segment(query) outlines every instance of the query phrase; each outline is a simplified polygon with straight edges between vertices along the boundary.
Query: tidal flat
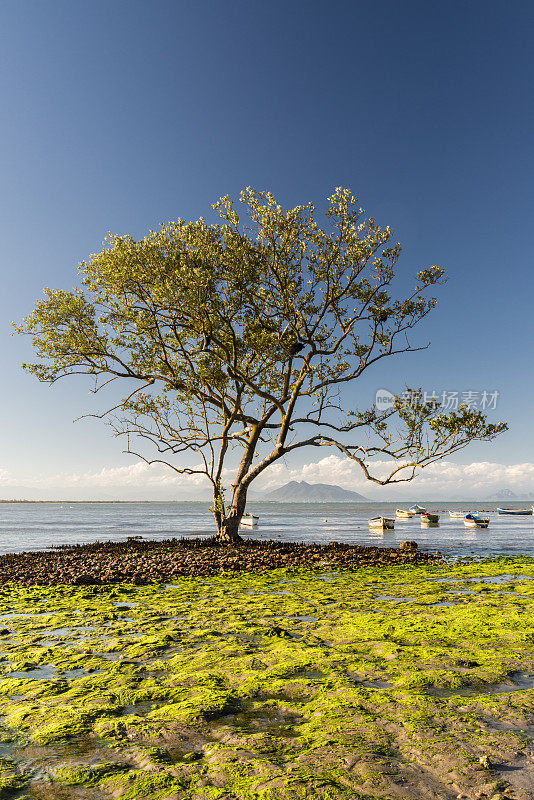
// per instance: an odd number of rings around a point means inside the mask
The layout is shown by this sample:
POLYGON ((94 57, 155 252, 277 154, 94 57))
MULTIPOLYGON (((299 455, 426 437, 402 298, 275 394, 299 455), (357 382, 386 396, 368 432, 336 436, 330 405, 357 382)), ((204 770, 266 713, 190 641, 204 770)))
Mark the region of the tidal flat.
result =
POLYGON ((183 800, 288 800, 474 798, 534 798, 534 559, 524 557, 451 564, 406 564, 335 571, 291 569, 176 578, 172 583, 34 586, 11 583, 0 587, 0 797, 39 800, 183 800))

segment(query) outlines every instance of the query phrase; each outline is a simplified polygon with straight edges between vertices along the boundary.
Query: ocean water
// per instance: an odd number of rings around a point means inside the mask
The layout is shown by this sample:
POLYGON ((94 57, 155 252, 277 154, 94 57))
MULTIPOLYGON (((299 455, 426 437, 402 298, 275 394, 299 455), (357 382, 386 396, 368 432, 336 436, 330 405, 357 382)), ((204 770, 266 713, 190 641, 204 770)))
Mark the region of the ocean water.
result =
MULTIPOLYGON (((420 548, 433 551, 438 550, 449 556, 534 555, 534 517, 505 517, 495 513, 499 503, 471 502, 446 503, 439 501, 421 503, 430 511, 441 513, 440 526, 436 528, 422 528, 419 519, 396 520, 394 531, 381 532, 369 531, 368 519, 380 515, 394 517, 396 506, 408 507, 411 503, 295 503, 251 502, 246 509, 260 516, 259 528, 242 528, 242 535, 247 538, 312 543, 344 542, 354 544, 395 547, 405 540, 415 540, 420 548), (487 530, 466 529, 462 520, 450 520, 447 509, 487 511, 491 522, 487 530)), ((209 536, 215 532, 208 502, 89 503, 66 503, 0 503, 0 554, 49 549, 53 546, 124 540, 129 536, 141 536, 146 539, 160 540, 171 538, 209 536)), ((517 502, 501 505, 528 508, 530 504, 517 502)))

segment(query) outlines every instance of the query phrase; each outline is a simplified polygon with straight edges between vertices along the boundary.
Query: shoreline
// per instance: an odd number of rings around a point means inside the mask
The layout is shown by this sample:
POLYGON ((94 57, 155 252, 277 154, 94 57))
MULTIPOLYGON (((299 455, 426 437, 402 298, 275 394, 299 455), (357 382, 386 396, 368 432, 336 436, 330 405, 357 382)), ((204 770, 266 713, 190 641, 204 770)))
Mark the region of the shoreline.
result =
POLYGON ((332 542, 326 545, 284 542, 244 540, 236 545, 220 544, 212 538, 148 540, 129 537, 125 542, 108 541, 77 545, 61 545, 49 550, 6 554, 0 556, 0 586, 10 582, 25 585, 95 585, 129 583, 140 585, 186 576, 193 577, 222 574, 243 573, 261 574, 274 569, 322 568, 342 570, 351 570, 368 566, 384 567, 394 565, 442 563, 444 557, 437 551, 419 550, 414 542, 401 543, 399 548, 355 545, 332 542))

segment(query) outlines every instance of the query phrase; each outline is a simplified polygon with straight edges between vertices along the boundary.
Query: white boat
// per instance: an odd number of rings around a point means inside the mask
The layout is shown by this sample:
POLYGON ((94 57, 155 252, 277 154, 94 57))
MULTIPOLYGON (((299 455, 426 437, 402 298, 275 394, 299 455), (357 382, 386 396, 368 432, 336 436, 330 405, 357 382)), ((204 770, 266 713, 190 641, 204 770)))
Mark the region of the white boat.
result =
POLYGON ((449 511, 449 517, 452 519, 464 519, 466 515, 469 512, 461 511, 449 511))
POLYGON ((369 520, 369 527, 373 529, 388 530, 393 530, 395 520, 390 518, 379 516, 369 520))
POLYGON ((424 513, 426 512, 426 508, 421 506, 417 504, 414 505, 409 508, 410 513, 411 511, 414 515, 424 513))
POLYGON ((467 514, 464 519, 464 527, 486 529, 489 525, 489 518, 484 518, 476 516, 472 514, 467 514))
POLYGON ((533 514, 533 508, 527 509, 511 509, 497 508, 498 514, 505 515, 520 515, 524 516, 533 514))
POLYGON ((241 522, 241 526, 254 527, 258 526, 259 522, 259 516, 248 513, 244 513, 242 517, 241 522))
POLYGON ((415 512, 408 509, 396 509, 396 514, 397 518, 404 519, 409 519, 415 516, 415 512))

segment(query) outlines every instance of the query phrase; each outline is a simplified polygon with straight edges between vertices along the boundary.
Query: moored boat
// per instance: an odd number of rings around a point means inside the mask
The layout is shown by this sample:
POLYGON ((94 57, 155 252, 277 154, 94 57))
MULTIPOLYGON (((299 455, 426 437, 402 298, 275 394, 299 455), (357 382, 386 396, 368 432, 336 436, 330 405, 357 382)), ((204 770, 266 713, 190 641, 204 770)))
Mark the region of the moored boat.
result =
POLYGON ((252 527, 256 527, 259 523, 259 516, 248 513, 244 513, 242 517, 241 522, 241 526, 252 527))
POLYGON ((533 515, 533 508, 527 509, 511 509, 497 508, 497 512, 502 515, 533 515))
POLYGON ((420 518, 422 523, 439 523, 440 515, 428 512, 422 512, 420 518))
POLYGON ((464 523, 465 527, 474 528, 479 528, 483 529, 488 528, 489 524, 489 518, 483 518, 470 513, 464 517, 464 523))
POLYGON ((394 524, 395 520, 390 518, 379 516, 369 520, 369 527, 373 529, 390 530, 394 530, 394 524))
POLYGON ((397 518, 402 519, 411 519, 415 514, 416 513, 408 509, 396 509, 396 514, 397 518))
POLYGON ((449 511, 449 517, 452 519, 464 519, 466 515, 469 512, 463 511, 449 511))
POLYGON ((414 515, 418 514, 421 514, 426 512, 426 508, 423 507, 417 504, 415 504, 410 507, 409 511, 413 513, 414 515))

